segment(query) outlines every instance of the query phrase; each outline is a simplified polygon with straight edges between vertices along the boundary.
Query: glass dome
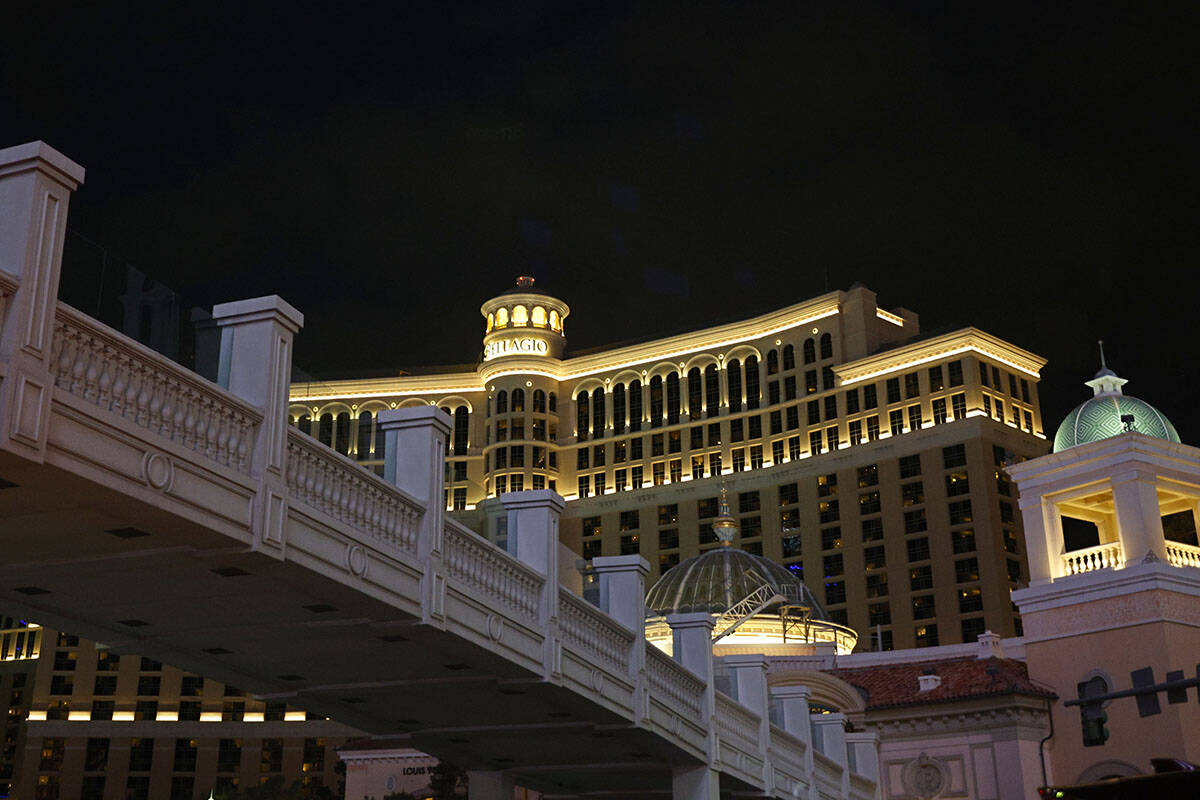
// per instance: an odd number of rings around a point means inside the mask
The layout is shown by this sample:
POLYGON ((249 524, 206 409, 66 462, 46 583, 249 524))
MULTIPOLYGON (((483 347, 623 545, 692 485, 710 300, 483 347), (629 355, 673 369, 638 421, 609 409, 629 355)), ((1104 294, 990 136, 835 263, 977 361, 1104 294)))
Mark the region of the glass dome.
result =
POLYGON ((669 570, 651 587, 646 598, 647 616, 664 616, 669 614, 699 612, 722 614, 765 584, 785 598, 787 604, 808 607, 811 611, 811 620, 826 620, 825 612, 811 592, 790 570, 765 558, 727 546, 719 547, 682 562, 669 570))

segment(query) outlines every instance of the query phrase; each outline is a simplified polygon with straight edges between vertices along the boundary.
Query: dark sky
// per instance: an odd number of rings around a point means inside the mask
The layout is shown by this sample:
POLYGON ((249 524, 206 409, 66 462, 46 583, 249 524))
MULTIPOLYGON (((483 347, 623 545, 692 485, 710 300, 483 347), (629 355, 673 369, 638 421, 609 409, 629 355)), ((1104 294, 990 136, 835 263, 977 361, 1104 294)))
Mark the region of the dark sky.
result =
POLYGON ((42 138, 88 168, 87 181, 72 201, 70 227, 200 304, 278 292, 307 314, 296 362, 315 375, 473 361, 482 331, 477 306, 525 271, 571 305, 570 346, 580 348, 750 315, 860 281, 879 292, 881 304, 916 309, 926 331, 971 323, 1048 357, 1042 394, 1050 426, 1090 392, 1079 384, 1097 369, 1095 340, 1105 338, 1110 365, 1174 420, 1185 441, 1200 444, 1196 357, 1198 121, 1196 4, 1019 8, 1011 4, 813 3, 570 4, 569 2, 314 4, 288 13, 169 3, 124 16, 105 4, 7 23, 0 32, 0 145, 42 138))

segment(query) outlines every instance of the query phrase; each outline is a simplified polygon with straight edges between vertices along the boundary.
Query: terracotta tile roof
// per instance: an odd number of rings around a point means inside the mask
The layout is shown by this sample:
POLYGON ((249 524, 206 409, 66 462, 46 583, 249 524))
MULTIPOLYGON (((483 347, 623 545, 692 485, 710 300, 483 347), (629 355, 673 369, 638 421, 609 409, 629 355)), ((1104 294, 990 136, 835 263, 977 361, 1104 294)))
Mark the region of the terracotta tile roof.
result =
POLYGON ((1021 694, 1052 698, 1056 696, 1052 691, 1030 681, 1025 662, 998 658, 980 659, 968 657, 830 670, 832 674, 865 691, 868 710, 901 706, 952 701, 1005 694, 1021 694), (941 678, 940 686, 921 693, 918 677, 924 674, 934 674, 941 678))

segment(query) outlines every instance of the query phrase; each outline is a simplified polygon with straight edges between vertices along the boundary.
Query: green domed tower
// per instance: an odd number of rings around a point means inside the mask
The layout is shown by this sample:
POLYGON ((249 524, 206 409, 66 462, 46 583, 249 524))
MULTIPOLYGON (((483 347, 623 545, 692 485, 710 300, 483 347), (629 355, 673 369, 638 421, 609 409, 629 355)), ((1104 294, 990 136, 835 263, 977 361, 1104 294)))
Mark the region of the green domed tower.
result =
POLYGON ((1084 383, 1094 390, 1094 396, 1069 413, 1059 427, 1054 439, 1053 452, 1059 452, 1075 446, 1116 436, 1126 432, 1135 432, 1179 443, 1180 439, 1174 427, 1166 417, 1149 403, 1123 393, 1122 386, 1128 381, 1119 377, 1104 365, 1102 353, 1102 368, 1092 380, 1084 383))

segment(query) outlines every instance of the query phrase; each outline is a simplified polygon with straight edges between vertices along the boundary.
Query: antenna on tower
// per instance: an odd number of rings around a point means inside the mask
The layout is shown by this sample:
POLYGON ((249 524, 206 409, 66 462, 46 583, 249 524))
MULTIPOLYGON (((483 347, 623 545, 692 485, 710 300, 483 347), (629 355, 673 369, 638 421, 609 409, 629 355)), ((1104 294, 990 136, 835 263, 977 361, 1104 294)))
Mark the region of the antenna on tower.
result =
POLYGON ((1107 369, 1104 353, 1103 346, 1103 339, 1098 341, 1102 369, 1107 369))

